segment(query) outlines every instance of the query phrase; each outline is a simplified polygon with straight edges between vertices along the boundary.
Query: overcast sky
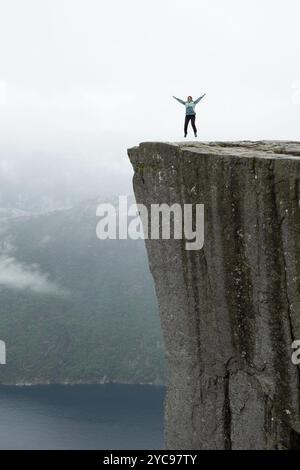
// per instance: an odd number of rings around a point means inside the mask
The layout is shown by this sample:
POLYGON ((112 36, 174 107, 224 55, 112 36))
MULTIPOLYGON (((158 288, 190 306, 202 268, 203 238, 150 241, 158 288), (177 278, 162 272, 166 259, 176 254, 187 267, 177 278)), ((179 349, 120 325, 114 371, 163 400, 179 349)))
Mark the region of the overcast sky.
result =
POLYGON ((126 158, 126 148, 144 140, 182 140, 184 107, 172 99, 172 94, 185 99, 188 94, 197 97, 206 91, 207 95, 197 106, 198 137, 203 140, 238 139, 299 139, 300 85, 300 0, 109 0, 0 0, 0 171, 16 175, 19 163, 39 159, 39 165, 48 165, 51 157, 58 168, 68 167, 70 172, 95 167, 106 176, 117 173, 128 181, 131 170, 126 158))

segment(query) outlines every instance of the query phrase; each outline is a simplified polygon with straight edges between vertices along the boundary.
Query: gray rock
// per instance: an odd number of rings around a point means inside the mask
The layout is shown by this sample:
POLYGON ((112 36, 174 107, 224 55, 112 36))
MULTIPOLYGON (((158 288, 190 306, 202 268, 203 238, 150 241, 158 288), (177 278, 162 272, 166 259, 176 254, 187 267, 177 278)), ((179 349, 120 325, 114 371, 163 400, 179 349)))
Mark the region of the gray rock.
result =
POLYGON ((244 142, 180 143, 146 142, 128 150, 129 157, 134 169, 134 189, 137 201, 149 207, 154 203, 205 204, 205 240, 203 249, 196 251, 186 251, 185 240, 146 240, 150 269, 154 278, 159 305, 169 373, 167 396, 165 406, 165 442, 168 449, 300 449, 299 368, 291 362, 293 340, 300 339, 300 142, 244 142))

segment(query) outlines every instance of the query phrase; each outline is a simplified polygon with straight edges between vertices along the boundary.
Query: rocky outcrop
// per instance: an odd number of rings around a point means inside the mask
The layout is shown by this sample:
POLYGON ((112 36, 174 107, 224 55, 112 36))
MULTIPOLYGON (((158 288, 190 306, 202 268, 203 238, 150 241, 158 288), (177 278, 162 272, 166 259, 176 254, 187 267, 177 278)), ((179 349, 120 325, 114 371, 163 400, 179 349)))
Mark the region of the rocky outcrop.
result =
POLYGON ((183 240, 146 240, 150 268, 155 282, 165 343, 169 379, 165 410, 165 447, 174 449, 300 449, 299 366, 292 364, 292 342, 300 337, 300 143, 294 142, 246 142, 176 143, 145 142, 127 151, 134 169, 134 189, 137 201, 149 207, 154 203, 205 204, 205 240, 202 250, 187 251, 183 240))

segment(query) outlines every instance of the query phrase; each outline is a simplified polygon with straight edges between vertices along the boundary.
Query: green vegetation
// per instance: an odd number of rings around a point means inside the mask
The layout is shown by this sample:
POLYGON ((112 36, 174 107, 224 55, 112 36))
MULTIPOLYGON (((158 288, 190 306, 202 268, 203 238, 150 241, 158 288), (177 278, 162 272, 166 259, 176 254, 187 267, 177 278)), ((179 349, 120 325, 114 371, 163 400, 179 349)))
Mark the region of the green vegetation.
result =
POLYGON ((25 266, 37 263, 40 271, 49 275, 49 279, 66 291, 66 295, 39 293, 29 290, 9 288, 0 285, 0 336, 7 344, 7 365, 0 368, 0 383, 31 383, 94 382, 107 381, 160 383, 164 381, 165 369, 163 354, 163 344, 153 283, 149 270, 143 241, 121 240, 100 241, 96 237, 96 203, 88 203, 71 209, 28 218, 20 217, 9 221, 7 231, 1 235, 2 245, 5 240, 14 248, 9 255, 25 266))

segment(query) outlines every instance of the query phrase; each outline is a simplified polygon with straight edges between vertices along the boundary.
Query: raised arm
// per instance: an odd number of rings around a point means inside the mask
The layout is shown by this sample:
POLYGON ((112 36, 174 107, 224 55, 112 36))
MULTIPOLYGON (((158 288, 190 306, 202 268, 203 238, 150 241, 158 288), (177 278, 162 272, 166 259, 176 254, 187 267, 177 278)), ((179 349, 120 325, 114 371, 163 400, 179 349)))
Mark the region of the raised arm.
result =
POLYGON ((185 102, 182 100, 174 96, 172 97, 175 99, 180 103, 184 105, 185 105, 185 102))
POLYGON ((203 95, 199 97, 199 98, 194 101, 195 105, 196 104, 206 95, 204 93, 203 95))

